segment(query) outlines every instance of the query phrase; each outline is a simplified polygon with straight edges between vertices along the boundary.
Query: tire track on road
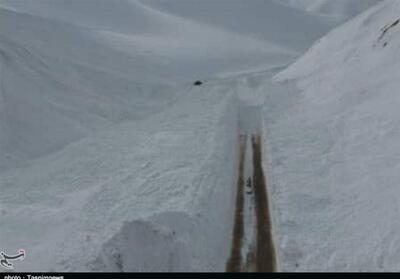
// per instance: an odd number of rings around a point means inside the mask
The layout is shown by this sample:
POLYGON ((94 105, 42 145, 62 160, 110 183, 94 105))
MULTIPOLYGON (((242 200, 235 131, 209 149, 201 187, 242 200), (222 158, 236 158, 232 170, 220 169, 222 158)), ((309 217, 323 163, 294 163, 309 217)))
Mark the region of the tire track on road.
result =
POLYGON ((272 233, 272 224, 269 210, 268 193, 264 173, 262 166, 262 140, 260 135, 252 136, 253 158, 253 166, 254 170, 253 175, 253 179, 255 195, 255 204, 257 224, 257 242, 255 254, 256 256, 256 266, 257 272, 272 272, 276 271, 277 264, 276 263, 276 256, 272 233))
POLYGON ((226 267, 226 272, 240 272, 242 263, 241 251, 244 233, 244 221, 243 217, 244 205, 244 175, 245 157, 246 153, 247 135, 240 135, 239 140, 239 160, 238 177, 237 186, 236 207, 235 212, 233 234, 231 250, 231 255, 226 267))

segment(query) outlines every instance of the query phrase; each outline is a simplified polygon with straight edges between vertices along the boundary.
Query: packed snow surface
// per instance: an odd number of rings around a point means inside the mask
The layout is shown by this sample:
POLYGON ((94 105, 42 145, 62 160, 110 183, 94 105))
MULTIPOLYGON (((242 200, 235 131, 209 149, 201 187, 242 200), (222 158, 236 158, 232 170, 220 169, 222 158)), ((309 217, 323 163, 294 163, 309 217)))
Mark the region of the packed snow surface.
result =
POLYGON ((291 1, 231 0, 205 1, 161 0, 0 0, 0 250, 11 254, 23 247, 27 252, 26 260, 14 264, 17 271, 223 271, 229 256, 236 185, 238 130, 246 115, 244 108, 253 107, 263 119, 266 151, 265 167, 270 178, 280 266, 284 270, 396 270, 400 240, 396 235, 396 184, 398 169, 396 103, 396 60, 398 47, 396 18, 400 5, 395 1, 387 1, 331 33, 314 46, 304 57, 272 81, 272 75, 294 61, 316 40, 343 21, 377 1, 355 1, 353 6, 342 0, 334 5, 323 4, 318 9, 291 1), (203 86, 193 87, 193 81, 204 80, 203 86))

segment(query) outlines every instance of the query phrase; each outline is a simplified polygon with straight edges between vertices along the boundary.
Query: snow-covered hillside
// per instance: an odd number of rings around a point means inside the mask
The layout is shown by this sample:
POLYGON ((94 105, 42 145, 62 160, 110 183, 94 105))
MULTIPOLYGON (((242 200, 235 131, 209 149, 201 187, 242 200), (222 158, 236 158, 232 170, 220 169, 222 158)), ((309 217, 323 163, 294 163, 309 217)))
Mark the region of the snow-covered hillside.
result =
POLYGON ((228 30, 248 37, 261 39, 274 42, 279 45, 293 50, 302 52, 309 47, 310 42, 314 41, 325 33, 338 23, 338 20, 329 20, 318 15, 289 7, 273 1, 255 0, 251 2, 244 0, 214 1, 212 0, 193 1, 179 0, 139 0, 143 3, 146 3, 158 10, 162 10, 177 15, 228 30), (245 23, 239 19, 246 18, 245 23))
POLYGON ((195 78, 213 77, 217 72, 245 70, 255 67, 267 68, 289 63, 298 53, 278 46, 274 42, 257 39, 197 23, 151 9, 135 1, 121 0, 116 2, 87 0, 53 1, 12 1, 2 0, 1 5, 0 29, 2 85, 2 100, 4 108, 1 126, 8 131, 1 134, 0 141, 5 147, 1 152, 8 153, 0 158, 0 168, 6 168, 50 153, 92 132, 122 121, 142 118, 159 111, 174 100, 174 85, 191 82, 195 78))
POLYGON ((348 18, 356 15, 367 8, 372 6, 383 0, 334 0, 336 1, 328 0, 276 0, 282 3, 282 2, 294 7, 313 13, 338 17, 344 18, 348 18))
MULTIPOLYGON (((386 206, 372 213, 363 207, 395 193, 395 184, 389 184, 382 167, 380 176, 368 176, 368 181, 360 180, 358 175, 371 174, 371 167, 395 163, 395 105, 394 82, 395 68, 391 63, 396 55, 396 13, 400 6, 394 1, 386 2, 323 38, 307 55, 278 77, 287 84, 271 83, 271 76, 294 61, 317 39, 358 11, 368 7, 363 3, 348 6, 346 1, 318 10, 300 9, 279 1, 220 0, 216 1, 149 0, 0 0, 0 250, 13 253, 20 248, 27 249, 28 257, 14 268, 18 271, 224 271, 230 250, 238 161, 238 134, 242 124, 259 126, 251 120, 264 118, 267 150, 265 164, 272 185, 280 263, 283 270, 356 269, 365 267, 343 249, 333 250, 338 241, 354 241, 346 237, 354 226, 368 226, 367 222, 350 222, 350 217, 371 218, 397 208, 386 206), (375 180, 388 189, 379 199, 370 201, 369 197, 377 191, 375 180), (332 236, 331 222, 340 222, 347 227, 332 236), (301 92, 287 90, 295 78, 301 92), (192 87, 197 78, 205 83, 200 87, 192 87), (386 138, 394 142, 386 142, 383 151, 379 143, 386 138), (329 180, 329 190, 318 187, 329 180), (365 185, 366 191, 361 193, 357 183, 365 185), (371 104, 379 105, 382 109, 372 111, 371 104), (334 208, 337 199, 344 207, 334 208), (320 242, 325 244, 321 249, 314 249, 320 242), (389 23, 387 32, 379 29, 389 23), (301 194, 294 182, 302 185, 301 194), (341 16, 327 17, 339 11, 341 16), (363 83, 370 75, 376 78, 363 83), (389 98, 381 98, 378 91, 389 98)), ((369 238, 376 248, 364 262, 390 269, 394 267, 381 252, 386 247, 395 256, 397 246, 373 229, 372 234, 361 232, 356 237, 369 238)), ((396 225, 383 218, 379 224, 394 232, 396 225)), ((354 244, 353 250, 360 254, 365 246, 354 244)), ((390 171, 391 178, 396 179, 394 167, 390 171)))
POLYGON ((266 117, 275 119, 269 123, 268 141, 271 149, 269 155, 272 162, 272 168, 281 250, 281 258, 283 270, 344 271, 399 271, 400 246, 398 213, 400 206, 399 198, 400 164, 400 117, 399 113, 400 99, 398 92, 400 84, 399 60, 400 38, 400 2, 395 0, 390 0, 382 3, 331 33, 316 43, 304 57, 274 79, 283 83, 294 82, 299 91, 281 92, 281 97, 270 97, 278 101, 273 104, 281 108, 279 113, 266 109, 266 117))

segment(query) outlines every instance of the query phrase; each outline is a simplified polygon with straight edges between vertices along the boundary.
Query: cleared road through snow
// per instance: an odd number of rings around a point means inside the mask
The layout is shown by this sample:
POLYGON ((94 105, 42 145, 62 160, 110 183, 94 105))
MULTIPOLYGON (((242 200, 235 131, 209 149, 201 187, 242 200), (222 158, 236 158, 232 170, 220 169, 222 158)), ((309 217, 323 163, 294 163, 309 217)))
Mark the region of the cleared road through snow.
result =
POLYGON ((273 272, 277 270, 276 257, 272 234, 271 222, 268 203, 268 199, 265 178, 262 166, 262 140, 260 135, 251 135, 251 143, 246 134, 240 134, 239 157, 239 162, 236 205, 235 216, 232 240, 231 255, 227 263, 226 270, 229 272, 273 272), (250 147, 252 151, 252 160, 247 160, 250 155, 250 147))

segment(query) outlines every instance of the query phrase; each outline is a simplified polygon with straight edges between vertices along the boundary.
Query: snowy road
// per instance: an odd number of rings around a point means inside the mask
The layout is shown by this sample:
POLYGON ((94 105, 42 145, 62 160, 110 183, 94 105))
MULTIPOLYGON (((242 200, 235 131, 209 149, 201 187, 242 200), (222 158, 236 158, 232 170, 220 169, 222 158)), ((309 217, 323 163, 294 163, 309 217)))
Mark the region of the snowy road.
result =
POLYGON ((272 272, 277 270, 276 256, 275 251, 272 234, 272 229, 265 178, 262 166, 262 139, 257 130, 253 128, 257 126, 257 110, 252 107, 246 107, 243 109, 245 118, 241 126, 242 131, 239 137, 239 160, 236 205, 230 258, 227 263, 226 270, 229 272, 272 272), (247 125, 252 122, 254 125, 247 125))

